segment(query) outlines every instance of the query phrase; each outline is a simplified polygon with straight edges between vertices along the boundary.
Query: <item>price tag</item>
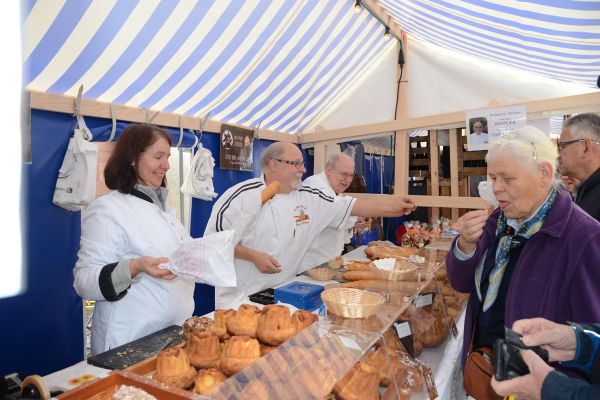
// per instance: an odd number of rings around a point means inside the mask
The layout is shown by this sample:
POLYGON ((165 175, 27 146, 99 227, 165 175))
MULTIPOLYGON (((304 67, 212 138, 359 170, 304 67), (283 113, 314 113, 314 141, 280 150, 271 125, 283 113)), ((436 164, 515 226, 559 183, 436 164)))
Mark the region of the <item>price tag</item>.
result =
POLYGON ((458 337, 458 330, 456 324, 454 320, 451 320, 450 325, 450 327, 453 337, 456 338, 458 337))
POLYGON ((404 322, 396 323, 395 322, 394 327, 399 338, 401 339, 412 334, 410 327, 410 325, 408 321, 404 322))
POLYGON ((407 352, 413 357, 415 356, 414 346, 411 328, 410 327, 409 321, 400 321, 393 324, 394 328, 394 332, 407 352))
POLYGON ((427 293, 429 294, 424 294, 417 297, 414 301, 414 305, 418 308, 427 306, 432 305, 433 301, 433 294, 431 293, 427 293))
POLYGON ((421 365, 421 370, 430 400, 435 400, 438 396, 438 394, 433 375, 432 370, 428 367, 421 365))

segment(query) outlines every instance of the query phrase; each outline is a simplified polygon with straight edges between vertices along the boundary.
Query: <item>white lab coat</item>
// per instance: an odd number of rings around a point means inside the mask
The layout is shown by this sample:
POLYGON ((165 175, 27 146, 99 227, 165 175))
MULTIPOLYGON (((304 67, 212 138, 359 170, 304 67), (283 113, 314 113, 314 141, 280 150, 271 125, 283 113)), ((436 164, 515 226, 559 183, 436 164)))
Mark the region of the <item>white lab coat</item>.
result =
POLYGON ((143 273, 137 276, 124 297, 116 301, 106 301, 99 288, 99 275, 104 266, 118 261, 146 256, 157 257, 168 257, 185 240, 190 238, 184 227, 175 217, 175 210, 171 208, 164 212, 154 204, 136 197, 113 191, 94 201, 83 214, 81 240, 78 258, 74 271, 74 288, 82 298, 96 300, 95 308, 92 319, 92 354, 97 354, 157 331, 173 324, 182 324, 186 318, 192 315, 194 308, 193 292, 195 286, 193 282, 179 278, 169 281, 155 278, 143 273))
MULTIPOLYGON (((299 272, 302 260, 314 237, 327 227, 338 228, 347 224, 355 199, 348 197, 331 197, 316 189, 308 187, 285 194, 279 194, 265 204, 242 238, 240 245, 269 254, 281 264, 281 272, 274 274, 265 274, 260 272, 253 263, 237 258, 235 262, 238 286, 234 288, 215 288, 216 308, 230 308, 236 306, 246 299, 248 295, 263 289, 277 286, 293 277, 299 272)), ((263 177, 242 182, 228 189, 215 203, 204 234, 235 228, 236 219, 253 196, 259 196, 265 186, 263 177)))
MULTIPOLYGON (((303 260, 300 272, 302 272, 321 264, 341 255, 344 248, 344 244, 349 242, 352 236, 352 229, 357 221, 357 217, 351 217, 346 225, 339 229, 328 228, 324 230, 313 239, 312 243, 303 260)), ((324 171, 318 174, 313 175, 304 180, 303 185, 316 188, 333 197, 336 195, 324 171)))

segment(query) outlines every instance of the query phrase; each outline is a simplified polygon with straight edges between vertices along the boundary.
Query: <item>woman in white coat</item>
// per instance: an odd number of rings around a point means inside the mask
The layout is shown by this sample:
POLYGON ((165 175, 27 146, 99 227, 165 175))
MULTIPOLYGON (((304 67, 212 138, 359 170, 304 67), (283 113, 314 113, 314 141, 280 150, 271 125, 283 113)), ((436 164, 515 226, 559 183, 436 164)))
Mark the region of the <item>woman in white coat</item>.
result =
POLYGON ((82 298, 96 301, 92 322, 92 354, 97 354, 157 331, 173 324, 182 324, 194 311, 194 283, 177 277, 167 270, 159 268, 160 264, 168 261, 166 257, 178 248, 182 242, 189 239, 189 235, 183 226, 176 218, 174 210, 165 204, 167 193, 165 176, 169 166, 171 139, 165 131, 155 126, 135 124, 128 127, 124 130, 104 171, 105 184, 112 191, 94 201, 83 213, 80 248, 74 272, 74 288, 82 298))

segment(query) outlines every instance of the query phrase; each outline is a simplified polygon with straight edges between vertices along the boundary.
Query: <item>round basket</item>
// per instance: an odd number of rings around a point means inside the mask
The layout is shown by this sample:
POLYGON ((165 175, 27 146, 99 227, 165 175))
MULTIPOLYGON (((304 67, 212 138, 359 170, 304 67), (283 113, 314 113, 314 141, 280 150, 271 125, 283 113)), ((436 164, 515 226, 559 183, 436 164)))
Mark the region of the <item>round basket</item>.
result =
POLYGON ((322 267, 318 268, 313 268, 308 270, 307 272, 309 276, 313 279, 320 281, 332 280, 336 278, 338 272, 337 271, 327 267, 322 267))
POLYGON ((393 281, 416 280, 419 268, 419 267, 414 264, 408 262, 400 261, 395 264, 394 270, 380 270, 378 271, 380 275, 381 279, 393 281))
POLYGON ((384 297, 376 293, 369 292, 362 290, 351 288, 332 288, 321 293, 321 297, 327 308, 331 312, 336 315, 349 318, 366 318, 372 316, 384 302, 384 297))

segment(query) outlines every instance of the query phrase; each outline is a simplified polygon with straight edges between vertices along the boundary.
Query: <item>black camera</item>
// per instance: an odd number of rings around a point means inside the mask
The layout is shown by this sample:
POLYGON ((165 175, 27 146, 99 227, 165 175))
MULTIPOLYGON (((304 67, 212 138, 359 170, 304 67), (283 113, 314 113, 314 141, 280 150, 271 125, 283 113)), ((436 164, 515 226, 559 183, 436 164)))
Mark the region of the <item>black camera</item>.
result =
POLYGON ((527 366, 520 355, 520 350, 532 350, 546 362, 548 362, 548 351, 538 346, 526 346, 521 339, 521 335, 508 328, 505 328, 505 339, 497 339, 494 345, 494 355, 495 359, 494 374, 497 381, 509 380, 519 376, 525 375, 530 372, 527 366))

